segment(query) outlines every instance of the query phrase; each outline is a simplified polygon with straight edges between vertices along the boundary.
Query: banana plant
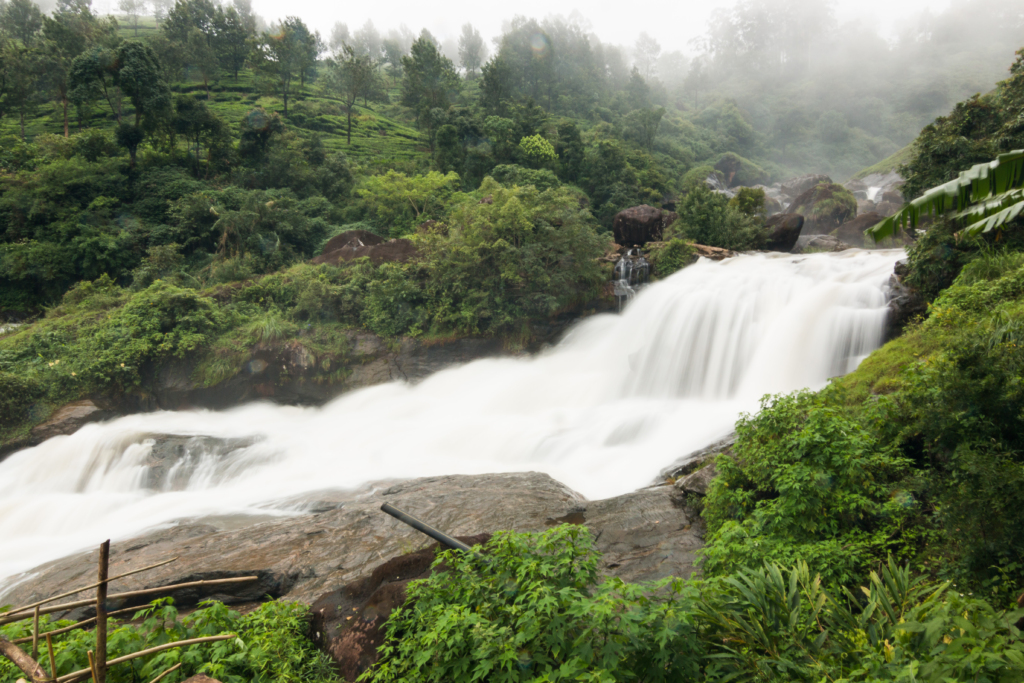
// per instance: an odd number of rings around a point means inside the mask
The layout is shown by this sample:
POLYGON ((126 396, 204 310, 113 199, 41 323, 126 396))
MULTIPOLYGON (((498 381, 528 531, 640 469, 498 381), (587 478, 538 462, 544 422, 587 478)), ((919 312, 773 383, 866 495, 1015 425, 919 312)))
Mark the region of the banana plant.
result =
POLYGON ((1024 149, 1001 154, 993 161, 976 165, 960 173, 958 178, 930 189, 921 196, 905 205, 897 212, 866 231, 876 242, 905 230, 916 228, 923 216, 952 214, 964 224, 960 236, 973 236, 999 228, 1018 217, 1024 210, 1024 149))

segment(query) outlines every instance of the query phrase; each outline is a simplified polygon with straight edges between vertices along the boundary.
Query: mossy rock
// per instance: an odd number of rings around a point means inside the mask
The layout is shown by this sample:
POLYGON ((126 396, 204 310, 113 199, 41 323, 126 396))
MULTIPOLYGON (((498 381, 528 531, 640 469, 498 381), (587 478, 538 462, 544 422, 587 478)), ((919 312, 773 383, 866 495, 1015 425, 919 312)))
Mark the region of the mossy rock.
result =
POLYGON ((839 184, 822 182, 799 195, 791 204, 786 213, 795 213, 804 216, 805 221, 803 234, 827 234, 838 228, 855 216, 857 211, 857 201, 853 194, 839 184))

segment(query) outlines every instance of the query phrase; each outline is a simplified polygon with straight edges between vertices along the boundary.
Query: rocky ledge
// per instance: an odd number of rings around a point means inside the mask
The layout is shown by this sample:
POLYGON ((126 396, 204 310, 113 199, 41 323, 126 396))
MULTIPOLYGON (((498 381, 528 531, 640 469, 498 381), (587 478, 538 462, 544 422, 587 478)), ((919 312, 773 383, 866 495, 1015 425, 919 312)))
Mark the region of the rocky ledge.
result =
MULTIPOLYGON (((428 547, 429 539, 378 510, 387 501, 452 535, 467 536, 507 529, 522 531, 541 530, 565 522, 589 526, 603 555, 603 573, 630 581, 647 581, 670 575, 689 577, 695 569, 696 552, 702 545, 703 523, 692 509, 686 507, 684 493, 671 485, 655 486, 606 500, 589 501, 546 474, 526 473, 445 476, 417 479, 355 493, 327 492, 304 502, 314 512, 290 517, 280 517, 238 528, 239 520, 184 521, 171 528, 153 531, 133 539, 111 543, 110 575, 117 575, 176 556, 176 562, 112 582, 110 593, 210 579, 256 576, 256 580, 245 583, 184 589, 171 594, 181 608, 212 597, 233 605, 257 602, 269 596, 311 603, 322 595, 366 576, 390 557, 428 547)), ((77 554, 37 567, 27 574, 32 579, 18 583, 0 598, 6 604, 26 604, 95 580, 96 550, 77 554)), ((147 603, 147 598, 110 604, 110 610, 147 603)), ((80 608, 64 615, 70 618, 88 617, 91 608, 80 608)))

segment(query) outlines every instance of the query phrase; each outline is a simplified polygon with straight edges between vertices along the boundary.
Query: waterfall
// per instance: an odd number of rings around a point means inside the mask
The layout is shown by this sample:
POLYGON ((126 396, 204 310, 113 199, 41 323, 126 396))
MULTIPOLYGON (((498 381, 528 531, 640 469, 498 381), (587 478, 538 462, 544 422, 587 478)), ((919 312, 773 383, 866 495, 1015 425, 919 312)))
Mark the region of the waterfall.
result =
POLYGON ((231 524, 302 512, 302 501, 325 489, 354 489, 372 481, 434 475, 536 470, 545 472, 592 499, 617 495, 649 484, 662 468, 731 432, 739 413, 756 409, 762 394, 823 387, 829 378, 852 370, 883 338, 888 280, 902 251, 848 251, 832 254, 754 254, 716 262, 704 260, 644 289, 619 315, 599 315, 578 323, 560 344, 532 358, 480 360, 433 375, 415 386, 397 382, 348 393, 318 409, 256 403, 221 412, 190 411, 138 414, 94 425, 11 455, 0 464, 0 580, 74 551, 180 520, 200 518, 231 524))

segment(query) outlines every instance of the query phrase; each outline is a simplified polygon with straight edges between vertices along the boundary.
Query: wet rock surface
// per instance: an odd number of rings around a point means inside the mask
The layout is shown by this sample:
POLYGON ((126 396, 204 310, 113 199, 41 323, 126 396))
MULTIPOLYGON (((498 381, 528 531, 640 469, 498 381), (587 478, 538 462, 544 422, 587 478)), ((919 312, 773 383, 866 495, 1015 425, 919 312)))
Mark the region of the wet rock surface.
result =
POLYGON ((116 412, 100 405, 90 399, 71 402, 59 408, 45 421, 33 428, 28 435, 6 443, 0 444, 0 461, 6 456, 18 450, 35 446, 52 437, 70 435, 86 424, 111 418, 115 416, 116 412))
POLYGON ((789 213, 778 213, 766 219, 765 226, 768 231, 768 236, 765 248, 771 251, 788 252, 795 246, 803 228, 804 222, 803 215, 789 213))
POLYGON ((845 223, 837 229, 835 236, 842 241, 856 247, 875 247, 873 239, 865 235, 864 231, 872 227, 884 219, 884 216, 876 211, 860 214, 845 223))
MULTIPOLYGON (((442 476, 410 480, 377 490, 370 488, 357 492, 336 492, 330 505, 312 505, 323 512, 267 520, 238 528, 240 520, 184 520, 177 525, 111 544, 111 576, 177 556, 176 562, 112 582, 111 593, 207 579, 256 576, 256 580, 245 583, 184 589, 170 593, 180 607, 189 607, 208 597, 232 604, 254 603, 270 596, 312 603, 320 596, 370 574, 375 567, 391 557, 426 547, 430 539, 379 511, 380 504, 387 501, 449 534, 459 536, 493 532, 500 529, 541 530, 563 522, 582 523, 590 527, 604 556, 603 572, 635 582, 671 575, 687 577, 694 569, 696 550, 702 546, 703 523, 691 512, 687 511, 678 492, 670 486, 660 486, 601 501, 589 501, 547 475, 532 473, 442 476)), ((78 553, 33 569, 0 596, 2 603, 25 604, 95 580, 96 550, 78 553)), ((144 604, 153 597, 111 602, 110 610, 144 604)), ((91 608, 78 608, 66 616, 77 619, 91 615, 91 608)), ((317 504, 332 496, 320 495, 317 504)))
POLYGON ((613 219, 613 235, 616 243, 622 245, 639 245, 662 240, 663 230, 675 220, 677 216, 674 212, 670 212, 647 205, 641 205, 620 211, 613 219))
POLYGON ((815 234, 811 235, 802 235, 791 253, 807 253, 844 251, 853 247, 832 235, 815 234))

